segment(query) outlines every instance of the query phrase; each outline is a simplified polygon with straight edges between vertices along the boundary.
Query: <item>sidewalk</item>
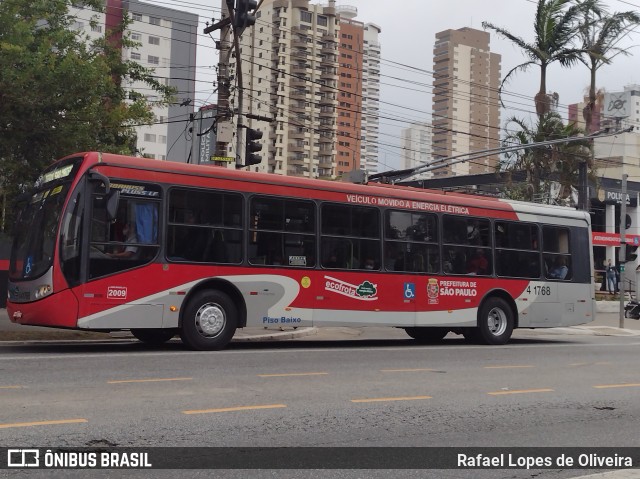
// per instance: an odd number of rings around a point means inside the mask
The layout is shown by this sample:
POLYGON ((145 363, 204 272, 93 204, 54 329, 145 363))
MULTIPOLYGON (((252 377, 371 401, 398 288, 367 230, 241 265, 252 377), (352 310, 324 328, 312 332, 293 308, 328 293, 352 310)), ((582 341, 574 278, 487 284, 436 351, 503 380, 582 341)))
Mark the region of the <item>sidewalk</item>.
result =
MULTIPOLYGON (((294 339, 309 336, 315 336, 319 339, 355 339, 363 334, 363 330, 371 330, 376 336, 393 338, 404 338, 405 334, 402 330, 386 327, 362 327, 358 328, 336 327, 317 328, 313 327, 302 327, 298 328, 286 327, 275 327, 255 327, 239 329, 232 340, 245 342, 294 339)), ((514 336, 551 334, 566 335, 631 336, 640 336, 640 320, 623 318, 623 328, 620 328, 619 309, 619 303, 614 301, 598 301, 596 319, 592 322, 584 325, 560 328, 538 329, 519 329, 514 332, 514 336)), ((121 331, 110 333, 69 330, 19 325, 10 322, 5 308, 0 310, 0 341, 66 340, 95 340, 130 339, 134 337, 127 331, 121 331)))

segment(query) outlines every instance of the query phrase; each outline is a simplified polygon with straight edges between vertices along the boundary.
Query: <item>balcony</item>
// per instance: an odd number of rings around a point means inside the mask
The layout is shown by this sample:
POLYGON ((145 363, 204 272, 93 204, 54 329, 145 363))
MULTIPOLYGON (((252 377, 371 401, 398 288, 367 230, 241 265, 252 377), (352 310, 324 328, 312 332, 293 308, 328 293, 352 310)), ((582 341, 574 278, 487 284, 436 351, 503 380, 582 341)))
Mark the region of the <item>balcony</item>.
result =
POLYGON ((332 85, 326 84, 322 84, 324 85, 320 85, 320 91, 323 95, 323 98, 329 98, 333 99, 333 95, 335 91, 335 87, 332 85))
POLYGON ((298 87, 298 88, 307 86, 307 79, 303 77, 292 76, 291 78, 290 85, 294 88, 298 87))
POLYGON ((296 74, 300 75, 304 75, 310 72, 311 65, 307 64, 296 64, 292 66, 292 71, 296 74))
POLYGON ((294 99, 301 100, 305 100, 308 98, 309 92, 303 89, 295 89, 297 90, 292 90, 291 94, 291 98, 294 99))
POLYGON ((305 146, 302 144, 293 143, 289 143, 288 146, 288 151, 292 153, 303 153, 305 150, 305 146))
POLYGON ((333 145, 335 141, 333 135, 329 136, 320 135, 318 139, 318 143, 323 144, 329 144, 333 145))
POLYGON ((302 49, 307 49, 309 45, 306 38, 294 38, 292 42, 292 46, 295 48, 302 49))
POLYGON ((292 139, 304 139, 309 134, 305 131, 291 130, 289 130, 289 137, 292 139))
POLYGON ((321 70, 320 75, 321 79, 334 80, 337 76, 337 72, 333 69, 328 68, 321 70))
POLYGON ((290 110, 298 114, 299 115, 304 116, 305 113, 307 113, 308 108, 305 102, 301 101, 302 102, 294 102, 290 103, 290 110))

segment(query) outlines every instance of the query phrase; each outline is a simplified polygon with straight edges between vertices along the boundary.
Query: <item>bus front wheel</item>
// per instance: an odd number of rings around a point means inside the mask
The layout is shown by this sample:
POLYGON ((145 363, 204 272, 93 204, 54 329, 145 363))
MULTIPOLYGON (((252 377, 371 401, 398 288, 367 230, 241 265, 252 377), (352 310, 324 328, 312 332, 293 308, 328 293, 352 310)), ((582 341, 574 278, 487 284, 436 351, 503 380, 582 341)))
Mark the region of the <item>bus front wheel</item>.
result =
POLYGON ((134 337, 140 341, 147 344, 152 345, 159 345, 165 343, 171 339, 176 335, 177 331, 174 329, 132 329, 131 332, 134 337))
POLYGON ((236 331, 237 323, 237 308, 231 299, 225 294, 219 291, 211 290, 205 290, 199 292, 189 301, 182 320, 182 326, 180 330, 180 335, 183 343, 193 350, 219 350, 225 347, 231 340, 236 331))
POLYGON ((497 297, 490 297, 482 305, 478 313, 478 325, 472 337, 485 344, 494 345, 501 345, 506 344, 509 340, 513 331, 514 325, 514 314, 512 309, 504 299, 497 297))
POLYGON ((425 344, 437 342, 441 341, 448 333, 450 331, 446 328, 436 327, 408 327, 404 328, 407 334, 412 338, 421 343, 425 344))

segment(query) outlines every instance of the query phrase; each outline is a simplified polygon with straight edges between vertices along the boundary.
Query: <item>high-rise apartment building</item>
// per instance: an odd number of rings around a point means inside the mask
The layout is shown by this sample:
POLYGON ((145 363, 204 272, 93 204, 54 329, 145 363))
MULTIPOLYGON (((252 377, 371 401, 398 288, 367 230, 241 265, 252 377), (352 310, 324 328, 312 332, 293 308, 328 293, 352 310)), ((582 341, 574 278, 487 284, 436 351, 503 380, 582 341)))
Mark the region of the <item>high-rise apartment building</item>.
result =
MULTIPOLYGON (((433 153, 434 159, 444 158, 460 154, 486 150, 499 147, 500 116, 498 90, 500 83, 500 68, 501 56, 490 52, 489 42, 490 38, 489 33, 469 28, 463 28, 456 30, 447 30, 436 34, 436 41, 434 47, 434 69, 432 119, 433 133, 433 153)), ((494 170, 499 160, 498 154, 470 161, 459 163, 433 171, 435 177, 487 173, 494 170)))
MULTIPOLYGON (((335 154, 338 96, 338 22, 334 1, 327 6, 309 4, 308 0, 265 0, 256 14, 256 24, 244 30, 240 39, 241 51, 241 77, 237 71, 234 57, 230 63, 229 74, 243 84, 230 96, 230 106, 233 110, 239 106, 239 91, 243 92, 242 121, 244 126, 263 131, 262 162, 251 169, 286 175, 310 177, 336 178, 336 159, 335 154), (271 123, 248 118, 246 114, 275 118, 271 123)), ((234 143, 230 148, 230 156, 236 156, 234 143)))
POLYGON ((380 64, 381 46, 379 42, 380 27, 372 23, 366 23, 364 27, 363 85, 363 93, 362 112, 363 120, 361 132, 361 168, 371 173, 378 172, 379 111, 380 91, 380 64))
MULTIPOLYGON (((256 24, 244 30, 241 36, 241 79, 232 54, 229 66, 230 76, 242 80, 242 125, 263 131, 262 163, 251 168, 280 174, 316 178, 336 178, 367 165, 377 166, 377 159, 369 159, 368 155, 378 149, 370 144, 377 141, 377 104, 379 96, 379 45, 373 31, 379 32, 380 28, 354 20, 357 10, 353 7, 336 7, 335 0, 323 5, 311 3, 307 0, 264 0, 256 14, 256 24), (374 92, 371 109, 375 118, 365 115, 362 98, 368 94, 369 84, 374 92), (275 118, 272 123, 256 120, 255 116, 275 118), (372 60, 367 52, 370 46, 376 51, 372 60)), ((230 108, 237 108, 239 103, 239 89, 230 97, 230 108)), ((229 145, 230 156, 235 156, 236 144, 229 145)), ((241 149, 240 158, 245 154, 241 149)), ((221 59, 226 57, 222 51, 221 59)))
MULTIPOLYGON (((408 169, 426 165, 432 160, 431 124, 423 122, 414 122, 401 131, 401 148, 402 150, 401 169, 408 169)), ((433 172, 426 172, 413 177, 411 179, 427 179, 433 176, 433 172)))
MULTIPOLYGON (((357 106, 356 114, 360 124, 359 131, 357 137, 360 149, 354 169, 361 169, 371 173, 377 172, 378 166, 379 101, 380 97, 380 59, 381 47, 379 41, 380 27, 372 23, 365 23, 355 20, 357 13, 357 7, 342 5, 337 7, 340 23, 340 40, 339 44, 340 62, 340 78, 341 102, 343 97, 342 93, 343 85, 347 88, 351 85, 356 85, 350 79, 357 78, 360 91, 357 97, 348 97, 355 101, 347 102, 357 106), (344 81, 345 75, 348 81, 344 81)), ((337 135, 341 136, 341 123, 339 120, 337 135)))
MULTIPOLYGON (((86 32, 93 38, 101 36, 121 22, 124 14, 128 13, 133 20, 129 27, 131 39, 141 44, 139 47, 123 50, 123 59, 135 61, 143 66, 155 69, 155 75, 159 82, 175 87, 177 91, 175 104, 167 106, 155 106, 153 110, 157 119, 155 124, 137 127, 137 149, 140 154, 151 158, 184 162, 188 160, 191 149, 191 140, 185 133, 190 126, 190 116, 193 112, 193 100, 195 96, 195 77, 198 15, 134 0, 105 0, 105 13, 99 13, 87 8, 72 7, 70 12, 77 17, 75 28, 86 32)), ((140 82, 130 82, 123 85, 144 95, 151 104, 158 99, 153 91, 140 82)))
POLYGON ((354 7, 340 6, 337 11, 340 23, 338 52, 339 58, 338 76, 339 74, 338 93, 339 104, 337 111, 337 157, 336 173, 340 178, 353 170, 360 169, 361 157, 361 127, 362 123, 364 35, 364 27, 362 23, 354 20, 358 10, 354 7))

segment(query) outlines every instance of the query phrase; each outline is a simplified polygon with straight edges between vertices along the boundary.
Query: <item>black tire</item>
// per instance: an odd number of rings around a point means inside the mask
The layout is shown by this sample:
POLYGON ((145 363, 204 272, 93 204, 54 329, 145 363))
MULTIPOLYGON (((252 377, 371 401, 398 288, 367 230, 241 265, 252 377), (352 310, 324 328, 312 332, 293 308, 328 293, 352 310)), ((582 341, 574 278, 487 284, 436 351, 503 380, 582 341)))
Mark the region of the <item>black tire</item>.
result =
POLYGON ((442 341, 445 336, 449 333, 449 329, 445 328, 437 327, 407 327, 409 328, 404 328, 407 334, 414 339, 419 342, 425 344, 432 343, 436 343, 442 341))
POLYGON ((491 297, 484 302, 478 312, 478 323, 475 335, 476 339, 483 344, 494 345, 502 345, 508 342, 512 334, 514 326, 514 314, 512 309, 504 299, 497 297, 491 297))
POLYGON ((237 308, 233 302, 225 293, 215 290, 204 290, 195 294, 189 301, 183 315, 180 336, 184 344, 193 350, 219 350, 225 347, 231 340, 236 331, 238 318, 237 308))
POLYGON ((178 332, 174 329, 132 329, 131 332, 134 337, 140 341, 146 344, 153 345, 159 345, 165 343, 174 337, 178 332))

